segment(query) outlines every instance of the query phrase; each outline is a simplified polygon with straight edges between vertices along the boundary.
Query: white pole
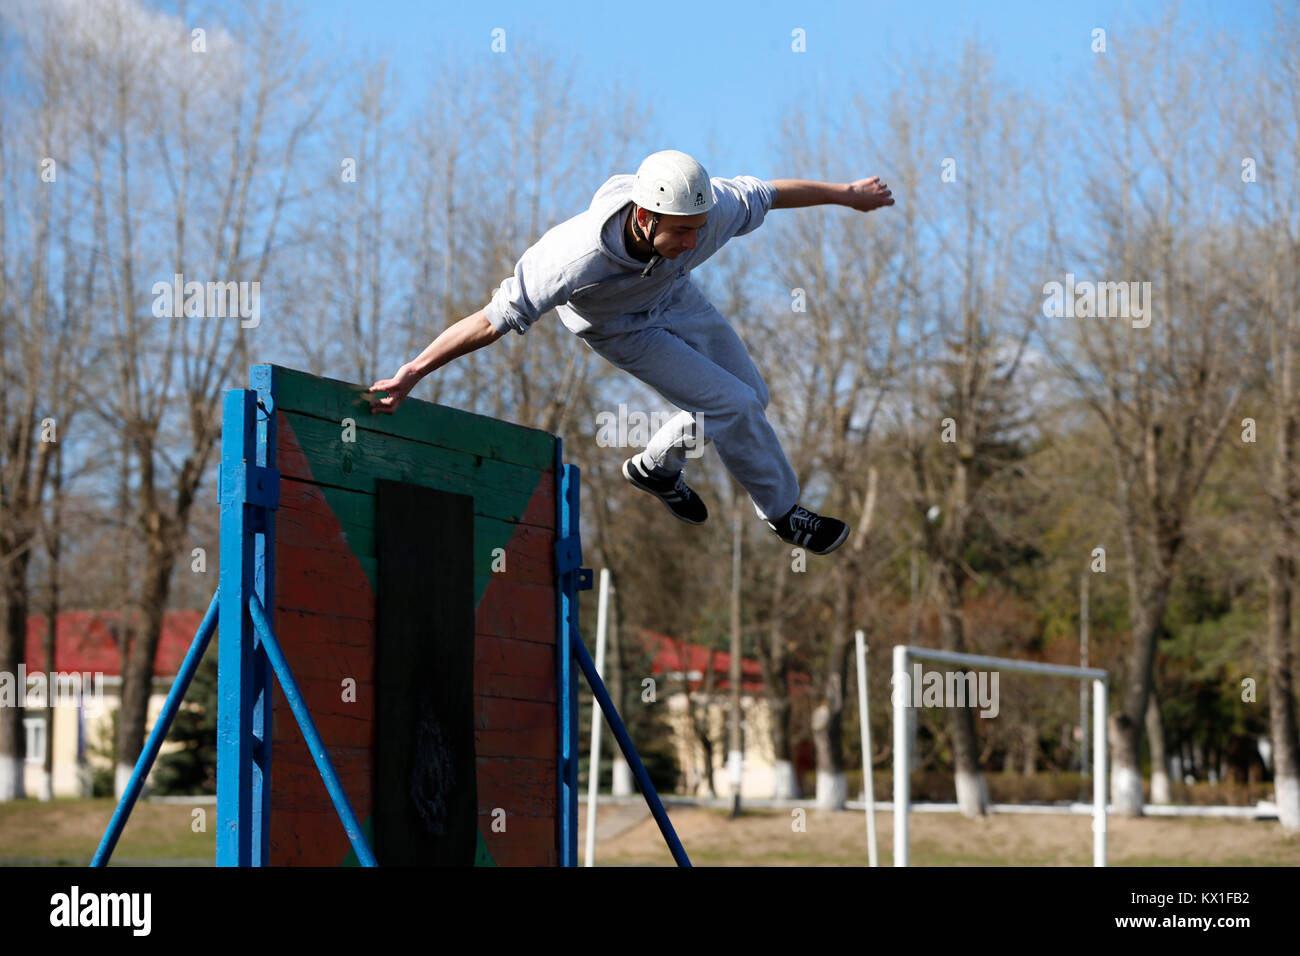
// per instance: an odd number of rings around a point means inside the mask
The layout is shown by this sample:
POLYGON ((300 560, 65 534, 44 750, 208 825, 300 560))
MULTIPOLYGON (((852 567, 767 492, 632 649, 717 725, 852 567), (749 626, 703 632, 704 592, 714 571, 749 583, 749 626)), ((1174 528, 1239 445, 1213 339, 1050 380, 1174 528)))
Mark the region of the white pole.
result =
POLYGON ((894 775, 893 788, 894 842, 893 851, 894 867, 904 867, 908 866, 908 815, 909 787, 908 772, 910 764, 908 752, 907 714, 909 707, 899 706, 900 702, 912 703, 910 689, 898 686, 907 680, 908 647, 896 644, 893 653, 893 698, 895 702, 893 709, 894 775))
POLYGON ((872 772, 871 748, 868 703, 867 664, 863 630, 857 630, 855 634, 859 696, 859 702, 863 763, 863 772, 869 864, 870 867, 878 867, 878 856, 874 812, 874 790, 872 772))
MULTIPOLYGON (((1089 595, 1088 588, 1088 576, 1090 572, 1086 570, 1081 574, 1080 595, 1080 667, 1088 668, 1089 595)), ((1081 774, 1086 777, 1089 773, 1088 762, 1089 739, 1088 734, 1088 681, 1080 681, 1080 721, 1081 735, 1080 756, 1081 774)))
MULTIPOLYGON (((594 866, 594 853, 599 775, 600 745, 602 718, 598 702, 593 696, 592 707, 590 752, 584 866, 594 866)), ((597 673, 603 675, 608 613, 609 573, 608 568, 601 568, 597 630, 597 646, 595 664, 597 673)))
POLYGON ((1107 816, 1106 799, 1107 779, 1106 724, 1108 705, 1108 690, 1105 680, 1093 679, 1093 722, 1094 738, 1093 742, 1094 812, 1093 826, 1094 834, 1094 866, 1103 867, 1107 865, 1106 839, 1107 829, 1107 816))

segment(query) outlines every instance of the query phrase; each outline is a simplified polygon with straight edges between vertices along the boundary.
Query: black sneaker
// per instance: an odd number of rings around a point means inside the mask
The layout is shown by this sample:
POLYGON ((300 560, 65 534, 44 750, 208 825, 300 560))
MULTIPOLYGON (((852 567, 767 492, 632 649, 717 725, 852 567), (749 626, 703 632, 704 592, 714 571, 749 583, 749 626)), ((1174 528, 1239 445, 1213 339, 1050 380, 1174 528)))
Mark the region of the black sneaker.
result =
POLYGON ((850 529, 846 523, 837 519, 817 515, 797 505, 777 522, 766 522, 782 540, 800 547, 804 547, 816 554, 826 554, 835 550, 847 539, 850 529))
POLYGON ((706 506, 697 494, 685 484, 681 471, 672 477, 658 478, 643 471, 638 455, 623 462, 622 470, 625 478, 633 485, 658 497, 674 516, 685 522, 697 525, 706 522, 708 514, 706 506))

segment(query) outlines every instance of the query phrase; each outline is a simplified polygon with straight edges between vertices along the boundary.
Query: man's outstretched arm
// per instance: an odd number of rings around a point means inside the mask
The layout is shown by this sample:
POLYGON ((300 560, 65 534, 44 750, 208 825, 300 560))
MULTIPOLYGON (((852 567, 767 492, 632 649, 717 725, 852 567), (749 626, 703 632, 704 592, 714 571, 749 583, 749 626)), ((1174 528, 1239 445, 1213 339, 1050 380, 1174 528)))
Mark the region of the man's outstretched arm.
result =
POLYGON ((770 208, 774 209, 806 207, 827 204, 842 205, 865 212, 895 203, 887 184, 880 182, 878 176, 849 183, 827 183, 789 179, 770 180, 778 195, 770 208))
POLYGON ((388 397, 371 399, 371 414, 392 413, 413 387, 422 377, 455 359, 496 341, 505 335, 490 324, 483 309, 445 329, 416 359, 401 366, 393 378, 379 380, 372 385, 370 392, 385 391, 388 397))

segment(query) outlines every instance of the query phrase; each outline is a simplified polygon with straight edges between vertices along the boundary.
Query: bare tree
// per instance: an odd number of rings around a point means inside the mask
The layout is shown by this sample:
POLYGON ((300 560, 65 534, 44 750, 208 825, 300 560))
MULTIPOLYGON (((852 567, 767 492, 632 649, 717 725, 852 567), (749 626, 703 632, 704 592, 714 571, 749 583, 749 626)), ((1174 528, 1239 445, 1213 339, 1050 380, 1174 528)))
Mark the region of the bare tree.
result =
MULTIPOLYGON (((997 86, 989 61, 976 45, 968 45, 957 68, 948 75, 920 67, 917 82, 896 106, 891 120, 901 189, 913 192, 912 208, 900 207, 906 268, 900 275, 900 313, 908 317, 904 435, 909 476, 907 490, 914 531, 930 567, 931 594, 939 612, 940 642, 946 651, 969 650, 963 607, 966 584, 977 576, 965 559, 976 539, 997 539, 1021 477, 1026 417, 1018 379, 1033 321, 1034 296, 1029 277, 1040 209, 1030 190, 989 190, 991 181, 1033 184, 1043 176, 1034 144, 1041 139, 1042 111, 1032 99, 997 86), (947 130, 942 149, 935 141, 937 128, 947 130)), ((949 709, 958 803, 966 816, 983 814, 987 802, 971 707, 949 709)))
MULTIPOLYGON (((37 19, 35 31, 13 39, 21 55, 13 61, 19 75, 2 77, 6 94, 0 102, 0 310, 0 600, 5 611, 0 637, 0 670, 14 675, 24 658, 30 596, 28 574, 42 527, 41 509, 54 469, 53 506, 56 515, 61 499, 63 444, 71 435, 80 402, 75 384, 92 358, 87 348, 97 271, 94 240, 87 244, 69 225, 84 216, 86 190, 77 183, 71 158, 84 142, 70 115, 59 108, 78 63, 37 19), (6 111, 5 104, 25 102, 7 94, 26 75, 33 93, 24 110, 6 111)), ((22 699, 17 706, 0 707, 0 800, 23 796, 22 699)), ((58 531, 46 528, 45 543, 56 566, 58 531)), ((46 637, 46 659, 53 659, 53 632, 46 637)), ((0 20, 0 44, 8 45, 4 21, 0 20)), ((47 708, 46 739, 52 730, 52 711, 47 708)))
POLYGON ((1236 160, 1219 146, 1232 74, 1221 42, 1196 42, 1168 18, 1157 29, 1130 39, 1136 49, 1130 56, 1098 58, 1099 86, 1085 90, 1091 123, 1083 132, 1078 148, 1094 158, 1084 190, 1096 230, 1062 240, 1083 252, 1072 272, 1063 267, 1050 297, 1077 278, 1092 283, 1098 308, 1089 308, 1086 286, 1057 298, 1067 309, 1046 338, 1066 374, 1106 428, 1121 515, 1132 632, 1120 710, 1111 718, 1112 797, 1120 813, 1140 815, 1143 801, 1139 767, 1158 636, 1194 501, 1237 409, 1246 369, 1241 350, 1243 320, 1232 301, 1231 198, 1225 185, 1236 177, 1236 160), (1070 350, 1054 347, 1055 336, 1068 337, 1070 350))
MULTIPOLYGON (((853 528, 852 541, 825 566, 807 568, 807 558, 781 550, 781 567, 775 571, 768 654, 769 667, 782 659, 781 640, 791 605, 806 615, 813 609, 822 647, 809 646, 819 663, 811 730, 817 762, 817 805, 825 810, 843 807, 847 795, 841 732, 850 635, 858 623, 869 554, 866 549, 875 494, 872 434, 882 400, 895 375, 892 365, 898 344, 896 308, 899 232, 892 224, 893 209, 868 218, 824 208, 803 210, 780 221, 776 241, 770 244, 770 272, 777 280, 773 294, 783 303, 764 340, 781 397, 779 412, 787 433, 796 435, 793 454, 803 486, 824 497, 824 510, 843 516, 853 528), (789 585, 798 586, 792 602, 784 597, 789 585)), ((781 162, 791 176, 827 181, 851 181, 876 171, 892 184, 890 159, 877 140, 885 131, 860 104, 841 129, 832 129, 833 118, 822 112, 811 130, 805 114, 788 117, 782 127, 781 162), (870 133, 857 132, 865 116, 870 133)), ((774 743, 788 749, 788 728, 773 722, 774 743)), ((794 796, 793 789, 778 786, 776 797, 794 796)), ((768 692, 785 696, 783 682, 768 692)), ((782 717, 789 717, 789 701, 783 703, 782 717)))
POLYGON ((100 332, 111 348, 96 373, 76 383, 110 435, 119 437, 129 459, 122 462, 123 524, 139 537, 143 554, 137 577, 140 630, 126 641, 122 707, 117 740, 117 789, 121 791, 142 748, 155 658, 177 555, 182 549, 201 481, 209 468, 219 429, 221 389, 248 361, 248 332, 260 326, 257 289, 268 272, 284 219, 295 197, 290 167, 321 106, 320 91, 303 67, 303 48, 276 7, 247 10, 247 21, 210 31, 198 49, 184 22, 125 6, 87 9, 55 27, 66 50, 80 60, 79 69, 61 77, 61 108, 73 107, 91 147, 78 175, 90 190, 96 222, 104 224, 99 259, 104 272, 105 296, 97 302, 110 326, 100 332), (182 299, 172 293, 174 275, 187 282, 182 299))
POLYGON ((1269 527, 1267 640, 1268 692, 1275 799, 1281 825, 1288 830, 1300 829, 1300 733, 1297 728, 1293 624, 1297 545, 1300 533, 1300 484, 1297 443, 1300 439, 1300 384, 1296 380, 1300 358, 1300 315, 1293 304, 1300 299, 1300 236, 1296 229, 1298 202, 1295 179, 1300 166, 1300 22, 1294 9, 1277 6, 1274 44, 1254 100, 1264 108, 1238 112, 1243 143, 1259 138, 1263 167, 1252 177, 1243 169, 1249 214, 1246 220, 1260 225, 1236 261, 1244 265, 1242 307, 1258 316, 1262 331, 1257 365, 1271 420, 1258 426, 1271 433, 1272 456, 1259 462, 1266 503, 1263 512, 1269 527))

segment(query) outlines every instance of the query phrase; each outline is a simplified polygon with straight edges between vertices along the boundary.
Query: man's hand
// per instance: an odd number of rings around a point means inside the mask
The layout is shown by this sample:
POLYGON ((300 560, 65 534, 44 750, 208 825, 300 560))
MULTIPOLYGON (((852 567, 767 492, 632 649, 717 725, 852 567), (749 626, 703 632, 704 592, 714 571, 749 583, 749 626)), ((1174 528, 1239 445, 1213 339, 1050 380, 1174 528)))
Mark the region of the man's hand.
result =
POLYGON ((844 204, 859 211, 866 212, 885 206, 894 205, 894 200, 887 184, 880 182, 878 177, 867 178, 848 184, 848 195, 844 204))
POLYGON ((421 377, 409 363, 401 366, 394 377, 377 381, 370 388, 370 392, 388 392, 387 397, 371 399, 371 414, 392 414, 421 377))
POLYGON ((379 380, 370 387, 369 392, 387 391, 388 397, 371 399, 371 414, 392 414, 420 379, 456 358, 496 341, 504 335, 490 324, 484 308, 462 319, 443 331, 420 355, 410 362, 403 364, 392 378, 379 380))

